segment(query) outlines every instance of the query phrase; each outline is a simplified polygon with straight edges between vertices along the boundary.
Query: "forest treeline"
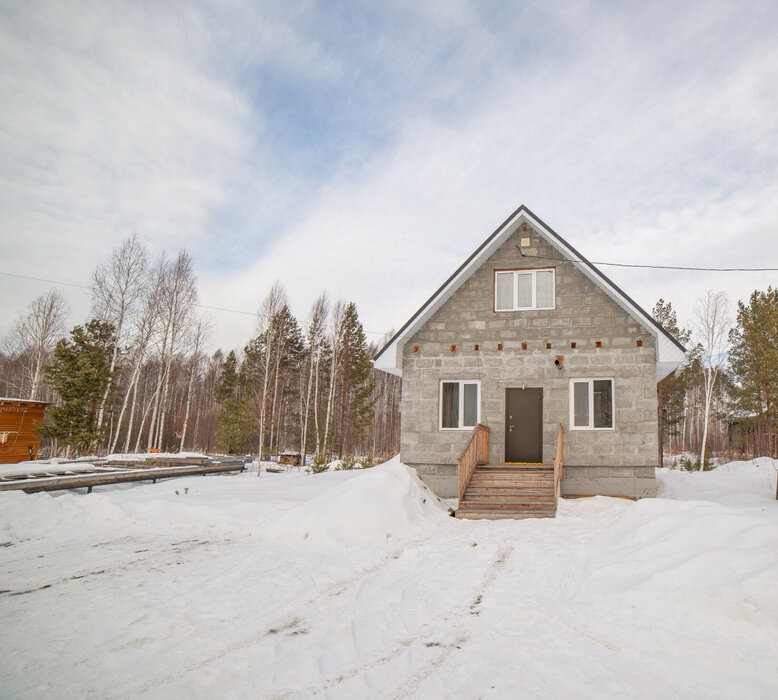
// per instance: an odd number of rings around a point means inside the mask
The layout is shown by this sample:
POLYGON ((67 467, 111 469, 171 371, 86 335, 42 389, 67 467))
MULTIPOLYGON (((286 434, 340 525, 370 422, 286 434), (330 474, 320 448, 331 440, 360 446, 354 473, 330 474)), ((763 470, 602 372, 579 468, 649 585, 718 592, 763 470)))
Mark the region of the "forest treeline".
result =
MULTIPOLYGON (((53 290, 32 301, 0 344, 0 395, 51 402, 43 429, 45 451, 54 454, 197 450, 270 455, 288 451, 317 456, 319 462, 334 457, 385 458, 399 450, 400 379, 371 367, 378 346, 368 343, 354 303, 330 299, 322 292, 302 322, 291 313, 283 287, 276 282, 258 308, 255 333, 240 351, 208 351, 208 323, 199 315, 197 287, 190 256, 185 252, 152 261, 138 237, 130 237, 94 270, 91 287, 92 319, 67 331, 68 309, 63 296, 53 290)), ((770 287, 738 302, 734 319, 725 294, 711 292, 696 304, 693 328, 680 328, 672 304, 660 299, 653 310, 654 319, 687 348, 685 363, 658 385, 660 453, 696 454, 696 466, 705 465, 710 452, 728 456, 778 455, 778 290, 770 287)))
POLYGON ((373 369, 371 360, 378 348, 367 341, 355 304, 320 295, 302 324, 291 313, 283 287, 276 282, 259 308, 255 332, 241 351, 208 351, 208 323, 199 315, 197 285, 190 256, 185 252, 151 262, 143 244, 133 235, 95 269, 91 283, 92 319, 67 331, 68 306, 61 294, 53 290, 35 299, 17 319, 0 350, 0 395, 52 402, 42 433, 46 452, 65 455, 147 451, 193 451, 273 454, 288 451, 317 455, 321 461, 332 456, 387 457, 399 451, 399 379, 373 369))
POLYGON ((653 310, 654 319, 687 348, 685 361, 678 369, 658 384, 660 452, 666 455, 689 453, 696 455, 692 466, 703 469, 711 453, 727 458, 750 457, 762 455, 778 457, 778 289, 768 286, 766 291, 753 291, 747 301, 737 301, 734 319, 730 314, 729 301, 724 293, 710 291, 695 304, 693 328, 680 328, 671 303, 659 299, 653 310))

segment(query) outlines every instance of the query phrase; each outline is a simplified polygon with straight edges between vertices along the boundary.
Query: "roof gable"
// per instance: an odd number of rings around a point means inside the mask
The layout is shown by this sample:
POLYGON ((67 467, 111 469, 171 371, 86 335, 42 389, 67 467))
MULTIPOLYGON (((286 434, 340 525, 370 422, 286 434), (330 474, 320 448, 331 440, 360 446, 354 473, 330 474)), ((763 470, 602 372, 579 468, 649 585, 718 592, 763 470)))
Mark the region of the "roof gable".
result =
POLYGON ((516 231, 523 221, 529 224, 554 248, 561 253, 565 261, 575 263, 580 271, 656 338, 657 358, 657 382, 671 372, 683 361, 685 349, 679 342, 655 322, 653 318, 604 274, 522 204, 478 247, 381 349, 374 360, 376 368, 397 375, 402 374, 402 352, 405 344, 479 267, 516 231))

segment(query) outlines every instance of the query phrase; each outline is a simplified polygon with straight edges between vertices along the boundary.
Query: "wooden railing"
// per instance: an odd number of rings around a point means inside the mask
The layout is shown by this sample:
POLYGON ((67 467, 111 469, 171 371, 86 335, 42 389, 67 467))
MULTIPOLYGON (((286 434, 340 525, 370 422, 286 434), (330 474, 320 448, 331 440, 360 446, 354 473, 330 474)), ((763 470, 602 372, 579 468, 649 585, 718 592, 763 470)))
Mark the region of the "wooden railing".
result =
POLYGON ((557 435, 556 450, 554 462, 554 493, 555 503, 561 496, 561 484, 563 476, 563 430, 561 422, 558 427, 557 435))
POLYGON ((489 428, 481 424, 477 424, 473 430, 469 441, 458 460, 458 499, 462 499, 476 466, 480 464, 486 464, 488 457, 489 428))

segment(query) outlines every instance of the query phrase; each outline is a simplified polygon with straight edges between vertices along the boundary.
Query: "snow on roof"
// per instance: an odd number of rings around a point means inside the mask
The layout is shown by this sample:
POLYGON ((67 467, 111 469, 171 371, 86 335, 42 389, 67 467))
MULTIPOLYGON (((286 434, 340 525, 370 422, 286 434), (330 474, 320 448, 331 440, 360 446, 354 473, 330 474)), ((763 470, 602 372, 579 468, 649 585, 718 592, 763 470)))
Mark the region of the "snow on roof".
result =
POLYGON ((0 402, 25 403, 32 403, 37 404, 50 405, 51 402, 36 400, 19 398, 9 397, 0 397, 0 402))
POLYGON ((563 255, 566 261, 578 264, 580 271, 599 287, 656 338, 657 356, 656 374, 658 382, 683 362, 685 349, 676 339, 657 323, 652 317, 605 275, 525 206, 521 205, 482 243, 387 343, 376 356, 374 362, 376 368, 398 376, 402 376, 402 351, 405 344, 454 293, 505 241, 518 227, 522 220, 529 224, 563 255))

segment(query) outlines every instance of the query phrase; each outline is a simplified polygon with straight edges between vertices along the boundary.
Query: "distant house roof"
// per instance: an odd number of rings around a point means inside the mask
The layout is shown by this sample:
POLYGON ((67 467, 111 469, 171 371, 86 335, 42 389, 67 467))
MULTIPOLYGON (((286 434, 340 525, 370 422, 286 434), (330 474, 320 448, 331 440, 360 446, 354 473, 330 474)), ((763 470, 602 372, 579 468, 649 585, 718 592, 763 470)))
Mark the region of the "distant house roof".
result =
POLYGON ((50 405, 50 402, 18 398, 8 397, 0 397, 0 403, 10 403, 33 404, 40 404, 45 406, 50 405))
POLYGON ((567 262, 577 263, 580 270, 656 338, 657 358, 657 381, 661 380, 681 364, 684 358, 685 348, 644 310, 611 280, 525 206, 521 205, 482 243, 380 350, 374 361, 375 368, 400 376, 402 372, 402 351, 405 344, 453 294, 504 242, 516 229, 522 220, 531 225, 555 248, 562 254, 567 262))

